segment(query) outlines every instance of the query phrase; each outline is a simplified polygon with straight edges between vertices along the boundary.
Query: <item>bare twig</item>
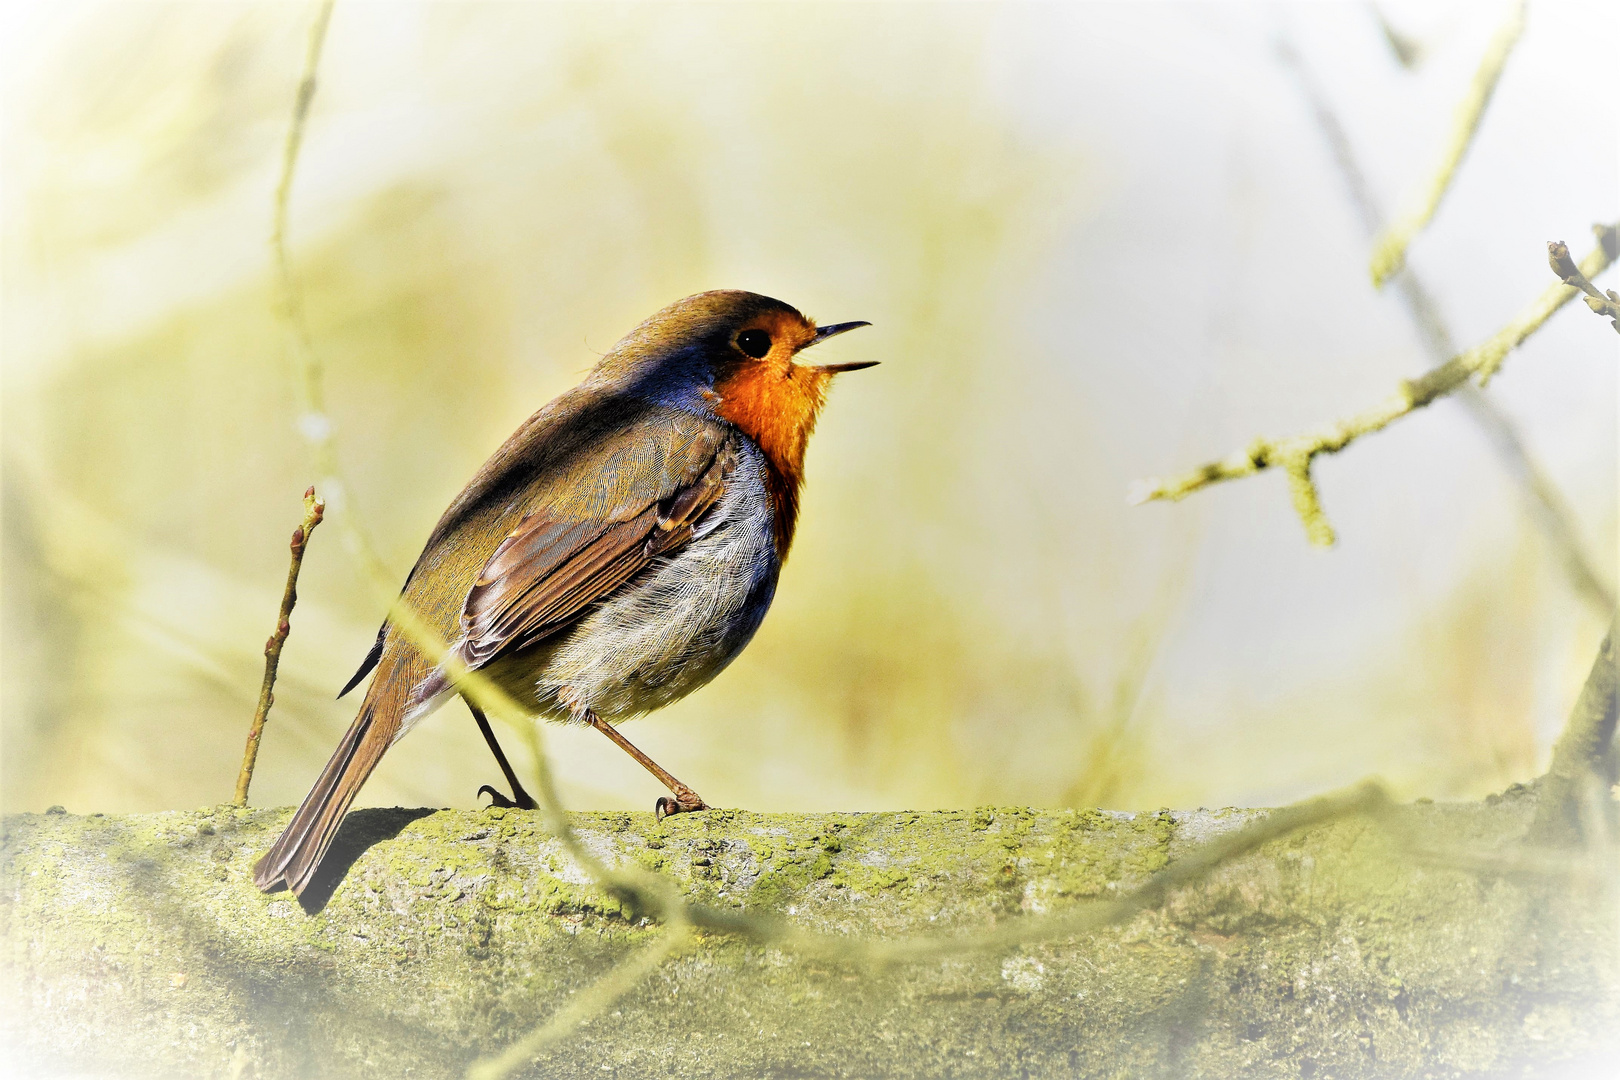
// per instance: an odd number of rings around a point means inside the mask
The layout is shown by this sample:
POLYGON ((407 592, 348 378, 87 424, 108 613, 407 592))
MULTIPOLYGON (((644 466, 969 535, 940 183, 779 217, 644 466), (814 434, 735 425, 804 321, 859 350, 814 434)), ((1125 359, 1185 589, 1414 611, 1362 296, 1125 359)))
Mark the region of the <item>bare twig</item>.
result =
MULTIPOLYGON (((1549 542, 1576 591, 1602 612, 1614 610, 1615 596, 1582 545, 1573 517, 1554 483, 1531 456, 1513 423, 1493 401, 1468 382, 1459 385, 1453 395, 1478 425, 1524 495, 1529 512, 1549 542)), ((1285 37, 1277 42, 1278 54, 1294 75, 1330 148, 1352 203, 1368 235, 1376 236, 1382 227, 1382 214, 1336 111, 1291 43, 1285 37)), ((1409 264, 1395 273, 1393 281, 1433 363, 1439 363, 1456 352, 1454 340, 1433 297, 1416 271, 1409 264)), ((1374 13, 1383 23, 1383 16, 1374 5, 1374 13)))
MULTIPOLYGON (((1403 380, 1396 394, 1370 408, 1312 432, 1278 439, 1258 438, 1243 450, 1170 479, 1149 479, 1134 485, 1128 497, 1134 505, 1155 500, 1176 501, 1213 484, 1256 474, 1277 466, 1288 472, 1294 504, 1313 543, 1331 544, 1334 532, 1323 513, 1310 471, 1318 455, 1336 453, 1356 440, 1374 432, 1458 389, 1472 378, 1483 384, 1499 369, 1506 356, 1576 294, 1573 289, 1559 283, 1548 288, 1515 319, 1484 342, 1451 358, 1415 379, 1403 380)), ((1586 278, 1595 277, 1613 263, 1620 240, 1620 225, 1594 226, 1600 243, 1579 265, 1586 278)))
POLYGON ((1467 94, 1457 109, 1452 132, 1439 164, 1416 208, 1402 215, 1389 225, 1374 244, 1371 265, 1372 282, 1378 288, 1405 263, 1406 250, 1413 237, 1429 223, 1442 201, 1461 162, 1469 148, 1505 65, 1524 28, 1525 4, 1519 0, 1508 19, 1492 38, 1475 74, 1467 94))
POLYGON ((290 617, 297 598, 296 587, 302 561, 310 536, 323 519, 325 505, 312 486, 304 493, 304 514, 301 524, 292 532, 290 565, 275 630, 265 644, 265 669, 257 706, 247 739, 244 756, 235 787, 234 806, 245 806, 264 726, 273 701, 273 689, 283 646, 290 632, 290 617))
POLYGON ((1574 262, 1564 241, 1557 241, 1548 243, 1549 265, 1565 284, 1578 289, 1587 294, 1583 299, 1592 312, 1611 319, 1611 326, 1620 334, 1620 293, 1610 289, 1606 293, 1600 292, 1574 262))

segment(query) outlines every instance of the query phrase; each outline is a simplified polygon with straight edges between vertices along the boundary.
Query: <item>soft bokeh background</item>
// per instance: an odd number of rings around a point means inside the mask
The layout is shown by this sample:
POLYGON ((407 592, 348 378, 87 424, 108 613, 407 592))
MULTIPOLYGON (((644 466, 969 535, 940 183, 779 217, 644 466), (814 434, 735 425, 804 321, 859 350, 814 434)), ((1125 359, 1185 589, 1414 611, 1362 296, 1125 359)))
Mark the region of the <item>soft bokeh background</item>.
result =
MULTIPOLYGON (((1369 287, 1366 239, 1296 77, 1276 49, 1289 40, 1335 107, 1386 210, 1419 188, 1503 5, 1467 2, 1384 9, 1424 55, 1403 69, 1368 5, 337 5, 291 204, 291 235, 354 509, 401 576, 442 508, 505 435, 645 315, 685 293, 734 286, 779 296, 821 320, 871 319, 837 356, 884 363, 839 383, 812 447, 803 525, 771 615, 752 648, 708 689, 631 729, 631 736, 714 803, 764 809, 861 809, 1007 803, 1154 806, 1276 802, 1377 773, 1407 796, 1470 797, 1537 773, 1606 621, 1569 586, 1504 467, 1462 409, 1447 401, 1319 465, 1322 493, 1342 540, 1332 552, 1308 548, 1279 476, 1250 478, 1170 506, 1126 507, 1127 484, 1362 408, 1428 363, 1400 301, 1369 287)), ((3 808, 123 811, 217 803, 230 796, 310 464, 296 430, 296 384, 272 308, 270 205, 313 5, 47 3, 4 9, 3 808)), ((1544 240, 1589 250, 1588 225, 1617 213, 1613 6, 1536 3, 1460 180, 1412 255, 1460 343, 1479 341, 1548 285, 1544 240)), ((1489 390, 1569 501, 1582 541, 1610 583, 1616 568, 1616 338, 1576 304, 1529 341, 1489 390)), ((382 609, 331 529, 315 534, 252 797, 262 805, 297 801, 352 714, 332 696, 365 652, 382 609)), ((459 704, 392 750, 360 802, 466 806, 497 771, 459 704)), ((548 741, 574 806, 649 808, 653 781, 596 733, 551 729, 548 741)))

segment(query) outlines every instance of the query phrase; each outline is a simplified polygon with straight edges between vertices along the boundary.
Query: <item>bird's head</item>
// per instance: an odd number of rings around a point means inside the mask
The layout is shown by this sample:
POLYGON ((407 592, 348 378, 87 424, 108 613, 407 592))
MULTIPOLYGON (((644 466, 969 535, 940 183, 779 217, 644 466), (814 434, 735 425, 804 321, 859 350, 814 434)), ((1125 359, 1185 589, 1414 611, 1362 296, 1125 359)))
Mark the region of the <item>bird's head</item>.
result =
POLYGON ((758 444, 777 469, 797 480, 802 470, 803 454, 832 379, 838 373, 874 366, 876 360, 818 365, 806 363, 802 354, 811 347, 869 322, 855 321, 821 327, 782 301, 745 291, 725 290, 698 294, 679 301, 652 316, 616 345, 597 371, 636 386, 641 394, 670 404, 699 409, 735 425, 758 444))
POLYGON ((734 425, 760 447, 770 464, 779 553, 785 555, 796 517, 805 451, 832 378, 839 373, 874 366, 876 360, 818 365, 804 362, 804 351, 844 332, 870 324, 859 320, 821 327, 782 301, 744 291, 725 290, 698 294, 676 302, 642 323, 607 353, 594 376, 650 400, 706 414, 734 425))

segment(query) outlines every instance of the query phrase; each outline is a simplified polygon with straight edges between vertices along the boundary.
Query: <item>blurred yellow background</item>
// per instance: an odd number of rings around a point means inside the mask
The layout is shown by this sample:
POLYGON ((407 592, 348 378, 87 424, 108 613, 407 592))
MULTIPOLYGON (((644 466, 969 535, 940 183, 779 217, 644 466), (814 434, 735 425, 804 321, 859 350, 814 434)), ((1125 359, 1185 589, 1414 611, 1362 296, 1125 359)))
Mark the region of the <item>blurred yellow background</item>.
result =
MULTIPOLYGON (((838 354, 883 365, 839 382, 812 446, 802 526, 773 611, 752 647, 708 689, 630 729, 631 737, 715 804, 764 810, 917 808, 997 803, 1128 807, 1276 802, 1376 773, 1410 796, 1474 796, 1538 773, 1607 621, 1571 589, 1506 470, 1462 409, 1447 401, 1318 464, 1337 549, 1309 549, 1278 475, 1232 483, 1171 506, 1126 507, 1128 484, 1360 409, 1429 364, 1400 302, 1367 283, 1367 243, 1299 82, 1276 48, 1291 41, 1335 108, 1386 212, 1418 190, 1503 6, 1459 3, 1387 8, 1391 22, 1425 46, 1421 65, 1403 69, 1366 5, 339 4, 332 19, 290 210, 290 251, 305 297, 351 506, 401 578, 445 505, 506 435, 643 317, 682 295, 719 286, 773 294, 823 321, 871 320, 838 354)), ((131 812, 229 799, 310 467, 274 295, 268 240, 274 189, 313 4, 12 4, 4 13, 3 809, 131 812)), ((1617 13, 1607 5, 1537 4, 1455 188, 1411 255, 1461 344, 1480 341, 1549 284, 1543 242, 1589 250, 1588 224, 1615 218, 1617 133, 1578 103, 1609 100, 1617 13)), ((1574 304, 1515 354, 1490 390, 1558 486, 1601 575, 1616 580, 1616 370, 1613 332, 1574 304)), ((300 799, 353 712, 332 696, 364 655, 383 610, 331 527, 314 535, 252 795, 261 806, 300 799)), ((460 704, 447 707, 389 754, 360 803, 467 806, 499 774, 460 704)), ((651 808, 657 785, 595 732, 550 728, 546 735, 571 806, 651 808)))

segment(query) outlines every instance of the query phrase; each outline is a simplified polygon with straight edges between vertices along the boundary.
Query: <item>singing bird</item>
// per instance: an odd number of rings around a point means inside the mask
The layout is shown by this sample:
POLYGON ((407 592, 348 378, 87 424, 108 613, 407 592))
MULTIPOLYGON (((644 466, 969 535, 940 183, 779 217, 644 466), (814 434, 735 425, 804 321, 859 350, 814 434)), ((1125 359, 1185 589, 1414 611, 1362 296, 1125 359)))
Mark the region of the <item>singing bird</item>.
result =
MULTIPOLYGON (((710 681, 742 651, 763 621, 794 534, 806 447, 834 374, 874 366, 874 361, 813 366, 798 362, 801 351, 868 322, 819 326, 785 303, 745 291, 712 291, 682 299, 652 316, 614 346, 580 384, 536 412, 489 459, 440 518, 403 587, 403 598, 467 668, 480 672, 537 716, 592 725, 629 753, 670 790, 654 807, 659 815, 707 809, 701 798, 633 746, 614 725, 671 703, 710 681)), ((286 830, 255 866, 255 884, 266 891, 284 884, 298 895, 309 885, 355 795, 391 745, 457 692, 449 675, 385 620, 374 645, 340 697, 375 672, 358 714, 286 830)), ((469 698, 466 702, 514 793, 511 800, 485 785, 498 805, 533 808, 483 715, 469 698)))

